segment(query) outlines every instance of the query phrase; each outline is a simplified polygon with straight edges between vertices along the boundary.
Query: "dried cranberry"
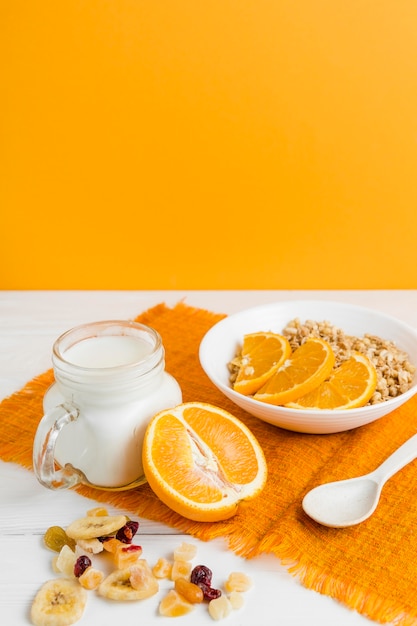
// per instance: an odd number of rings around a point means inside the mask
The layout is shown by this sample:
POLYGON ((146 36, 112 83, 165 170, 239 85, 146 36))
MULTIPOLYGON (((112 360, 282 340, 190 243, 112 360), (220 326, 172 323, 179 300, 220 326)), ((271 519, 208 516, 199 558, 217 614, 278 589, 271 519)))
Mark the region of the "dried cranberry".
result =
POLYGON ((85 555, 80 555, 82 556, 78 557, 75 563, 74 568, 74 573, 75 577, 79 578, 86 570, 87 568, 91 566, 92 563, 89 557, 85 555))
POLYGON ((134 537, 137 532, 139 527, 139 523, 135 521, 127 521, 123 527, 119 529, 116 535, 116 539, 124 543, 131 543, 134 537))
POLYGON ((212 571, 207 567, 203 565, 197 565, 192 570, 190 578, 191 582, 198 585, 200 581, 201 582, 209 586, 211 585, 212 575, 212 571))
POLYGON ((125 553, 133 553, 137 552, 142 551, 142 547, 137 545, 130 544, 120 549, 125 553))
POLYGON ((195 566, 191 573, 190 577, 190 581, 200 587, 204 595, 204 599, 209 600, 215 599, 221 596, 221 591, 217 589, 211 587, 212 571, 207 567, 203 565, 195 566))
POLYGON ((209 601, 217 598, 221 596, 222 593, 221 590, 213 588, 209 585, 205 583, 200 581, 198 584, 199 588, 203 591, 204 599, 209 601))

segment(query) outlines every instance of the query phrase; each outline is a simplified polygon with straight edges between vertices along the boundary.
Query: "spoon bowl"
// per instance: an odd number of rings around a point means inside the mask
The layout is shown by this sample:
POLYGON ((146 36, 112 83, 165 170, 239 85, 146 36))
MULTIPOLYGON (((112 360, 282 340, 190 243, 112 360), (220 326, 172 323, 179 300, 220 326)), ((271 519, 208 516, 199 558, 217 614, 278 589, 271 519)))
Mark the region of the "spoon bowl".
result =
POLYGON ((314 488, 305 495, 302 504, 304 511, 315 521, 323 525, 335 528, 347 527, 361 523, 370 517, 374 512, 378 505, 382 489, 387 480, 406 465, 417 457, 417 434, 415 434, 386 459, 381 465, 372 472, 363 476, 334 482, 326 483, 314 488))
POLYGON ((369 517, 375 510, 379 501, 382 486, 367 476, 324 484, 317 487, 309 492, 303 499, 303 509, 313 520, 327 526, 337 528, 360 523, 369 517))

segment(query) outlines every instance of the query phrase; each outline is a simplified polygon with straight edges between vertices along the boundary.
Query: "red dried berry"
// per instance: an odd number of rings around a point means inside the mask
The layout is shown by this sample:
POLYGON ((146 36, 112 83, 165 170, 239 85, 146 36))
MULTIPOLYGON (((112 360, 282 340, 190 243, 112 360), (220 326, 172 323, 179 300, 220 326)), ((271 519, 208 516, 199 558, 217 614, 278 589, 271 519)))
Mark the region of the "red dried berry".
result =
POLYGON ((212 575, 212 571, 207 567, 203 565, 198 565, 193 568, 190 577, 191 582, 198 585, 200 581, 201 582, 209 586, 211 585, 212 575))
POLYGON ((198 583, 198 585, 203 592, 204 598, 204 599, 209 601, 217 598, 221 596, 222 594, 221 590, 213 588, 209 585, 203 582, 198 583))
POLYGON ((211 587, 212 571, 207 567, 203 565, 195 566, 191 573, 190 577, 190 581, 200 587, 203 592, 205 600, 209 600, 215 599, 221 596, 221 590, 217 589, 211 587))
POLYGON ((142 547, 137 545, 126 545, 128 546, 121 548, 122 552, 127 553, 133 553, 137 552, 142 551, 142 547))
POLYGON ((139 523, 135 521, 129 521, 120 529, 119 529, 116 535, 116 539, 124 543, 131 543, 134 537, 137 532, 139 527, 139 523))
POLYGON ((92 565, 92 563, 89 557, 85 555, 80 555, 82 556, 78 557, 75 563, 74 568, 74 574, 76 578, 79 578, 86 570, 86 569, 92 565))

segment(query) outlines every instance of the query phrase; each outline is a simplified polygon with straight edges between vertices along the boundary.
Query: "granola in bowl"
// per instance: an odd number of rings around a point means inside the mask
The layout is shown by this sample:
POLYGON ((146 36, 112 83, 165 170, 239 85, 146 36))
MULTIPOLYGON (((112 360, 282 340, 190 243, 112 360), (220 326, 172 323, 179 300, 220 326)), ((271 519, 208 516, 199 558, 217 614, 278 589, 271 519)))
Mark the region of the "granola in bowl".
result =
POLYGON ((293 318, 284 328, 282 333, 288 340, 293 351, 310 337, 319 337, 327 341, 332 347, 336 359, 335 363, 336 367, 349 358, 352 351, 356 351, 368 357, 375 366, 377 374, 377 387, 368 404, 374 404, 385 401, 407 391, 413 385, 413 379, 416 368, 410 361, 408 353, 398 347, 394 342, 369 333, 359 336, 348 335, 340 328, 327 321, 319 321, 307 320, 301 323, 300 318, 293 318))

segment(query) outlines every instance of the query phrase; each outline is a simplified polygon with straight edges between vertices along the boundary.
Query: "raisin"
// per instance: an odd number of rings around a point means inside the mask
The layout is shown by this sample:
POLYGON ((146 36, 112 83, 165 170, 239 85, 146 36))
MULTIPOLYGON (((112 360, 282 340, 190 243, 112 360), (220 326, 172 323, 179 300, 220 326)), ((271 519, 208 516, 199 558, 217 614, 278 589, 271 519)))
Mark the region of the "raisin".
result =
POLYGON ((77 559, 74 566, 74 574, 76 578, 79 578, 92 564, 91 560, 88 556, 84 555, 80 555, 77 559))
POLYGON ((116 539, 124 543, 131 543, 134 537, 137 532, 139 527, 139 523, 135 521, 127 521, 123 527, 119 529, 116 535, 116 539))
POLYGON ((44 541, 47 547, 56 552, 60 552, 60 551, 64 545, 68 545, 73 551, 75 548, 75 541, 68 536, 63 528, 59 526, 51 526, 46 530, 44 537, 44 541))

